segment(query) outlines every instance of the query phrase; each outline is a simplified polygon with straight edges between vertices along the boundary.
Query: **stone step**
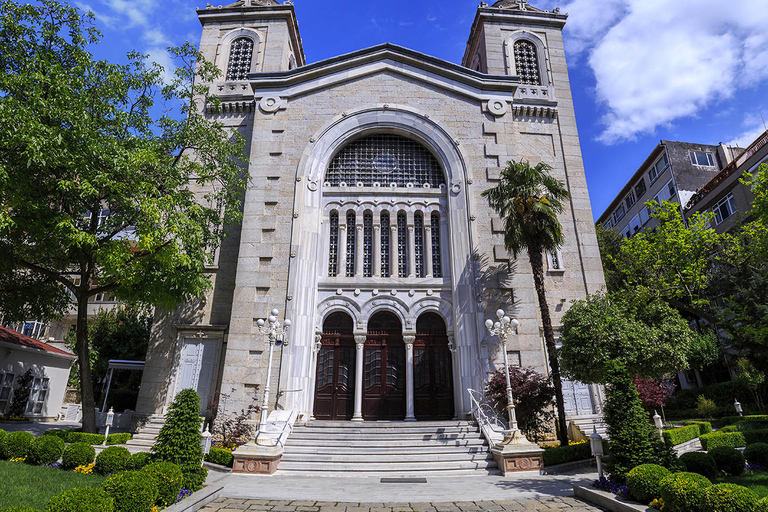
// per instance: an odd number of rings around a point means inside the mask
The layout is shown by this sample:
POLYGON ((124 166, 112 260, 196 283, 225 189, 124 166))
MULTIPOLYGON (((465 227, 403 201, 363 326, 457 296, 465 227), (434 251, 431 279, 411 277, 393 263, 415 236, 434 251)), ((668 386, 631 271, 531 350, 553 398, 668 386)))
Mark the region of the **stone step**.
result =
POLYGON ((356 429, 396 428, 400 427, 434 429, 437 428, 461 428, 472 427, 477 429, 477 424, 473 422, 457 420, 448 420, 444 421, 415 421, 411 422, 401 421, 364 421, 360 422, 344 421, 314 421, 303 423, 297 423, 295 427, 318 428, 358 428, 356 429))
MULTIPOLYGON (((365 471, 358 471, 352 472, 344 470, 335 470, 322 471, 322 477, 345 478, 358 478, 362 477, 381 478, 414 478, 437 477, 476 477, 480 478, 488 476, 501 476, 501 472, 496 466, 483 469, 463 469, 441 470, 426 470, 411 472, 407 471, 389 472, 365 471)), ((305 476, 310 477, 318 475, 318 471, 306 470, 284 470, 280 465, 276 474, 281 474, 300 477, 305 476)))
POLYGON ((132 446, 139 447, 151 448, 155 444, 155 440, 151 440, 135 439, 135 438, 125 443, 126 446, 128 447, 132 446))
POLYGON ((388 440, 346 440, 328 439, 320 442, 316 439, 302 439, 290 437, 285 444, 286 448, 292 446, 322 446, 347 448, 364 448, 368 447, 385 448, 408 446, 413 447, 435 446, 450 447, 472 447, 486 445, 485 440, 481 438, 444 440, 438 443, 433 440, 419 441, 412 440, 407 443, 399 442, 395 442, 388 440))
POLYGON ((474 433, 443 434, 437 433, 404 433, 400 434, 396 433, 377 434, 353 433, 340 433, 331 435, 327 434, 310 432, 294 431, 289 437, 289 439, 309 439, 316 440, 321 442, 330 438, 335 440, 356 441, 389 441, 395 443, 400 443, 414 441, 431 441, 435 442, 452 441, 456 441, 480 438, 480 433, 474 433))
POLYGON ((383 457, 365 453, 353 454, 332 454, 328 453, 316 454, 294 453, 285 452, 281 458, 281 462, 306 462, 338 464, 388 464, 407 463, 411 464, 424 463, 452 463, 477 462, 492 459, 492 455, 486 452, 473 454, 461 453, 439 453, 389 454, 383 457))
POLYGON ((395 446, 388 445, 382 446, 361 446, 357 447, 341 446, 330 446, 326 445, 320 446, 314 444, 302 445, 288 444, 285 448, 285 453, 296 454, 356 454, 365 453, 373 456, 399 454, 421 453, 442 454, 457 453, 466 454, 489 453, 489 447, 479 442, 476 446, 436 446, 432 444, 409 445, 395 446))
POLYGON ((347 428, 342 427, 326 428, 303 427, 294 427, 293 432, 320 435, 354 434, 359 435, 373 435, 396 434, 400 435, 407 434, 442 434, 446 435, 463 434, 480 433, 476 427, 450 427, 446 428, 436 427, 429 428, 409 427, 401 427, 347 428))
POLYGON ((289 461, 281 460, 278 467, 282 471, 336 472, 355 473, 349 476, 360 476, 359 472, 382 473, 412 473, 426 471, 441 471, 448 475, 458 470, 483 470, 498 469, 496 462, 492 460, 433 462, 389 462, 378 460, 365 463, 333 462, 316 463, 301 461, 289 461))

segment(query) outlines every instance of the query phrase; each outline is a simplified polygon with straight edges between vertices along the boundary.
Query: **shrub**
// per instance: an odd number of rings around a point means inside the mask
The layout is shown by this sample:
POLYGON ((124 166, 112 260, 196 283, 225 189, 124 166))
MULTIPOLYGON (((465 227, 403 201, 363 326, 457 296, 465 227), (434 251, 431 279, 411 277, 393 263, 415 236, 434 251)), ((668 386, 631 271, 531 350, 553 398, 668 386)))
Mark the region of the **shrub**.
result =
POLYGON ((722 447, 729 447, 733 448, 742 447, 747 444, 743 433, 739 432, 728 432, 724 433, 714 432, 713 433, 702 435, 699 438, 703 448, 705 451, 709 451, 715 448, 722 447))
POLYGON ((115 508, 116 512, 149 512, 157 501, 158 487, 156 483, 149 474, 141 471, 128 471, 116 474, 110 477, 102 484, 102 488, 115 500, 115 508))
POLYGON ((93 462, 95 458, 95 448, 89 444, 83 443, 74 443, 67 446, 64 450, 62 457, 62 466, 64 469, 71 470, 79 466, 87 465, 93 462))
POLYGON ((709 455, 715 460, 718 470, 734 476, 741 475, 745 470, 745 457, 741 452, 733 448, 727 447, 719 447, 709 451, 709 455))
POLYGON ((32 463, 42 465, 51 464, 59 460, 63 454, 65 447, 64 441, 57 437, 53 436, 42 436, 34 440, 29 451, 29 457, 32 463))
POLYGON ((716 477, 718 470, 716 462, 711 455, 701 452, 689 452, 680 456, 680 460, 685 467, 687 472, 696 473, 711 479, 716 477))
POLYGON ((710 486, 706 489, 704 495, 703 512, 753 512, 758 502, 758 496, 748 488, 738 485, 726 483, 721 483, 710 486))
POLYGON ((2 453, 2 458, 8 459, 19 458, 23 458, 27 456, 30 448, 35 438, 32 434, 22 431, 8 433, 0 443, 0 450, 2 453))
POLYGON ((757 443, 768 443, 768 429, 763 429, 759 430, 751 430, 740 432, 743 436, 746 445, 757 443))
POLYGON ((686 472, 675 473, 663 479, 660 483, 660 495, 664 502, 664 512, 700 512, 703 501, 705 489, 712 485, 710 481, 702 475, 686 472))
POLYGON ((41 512, 40 510, 35 508, 23 506, 13 506, 15 507, 10 507, 0 510, 0 512, 41 512))
POLYGON ((700 427, 697 425, 688 425, 688 426, 667 430, 662 432, 662 435, 667 445, 673 446, 687 442, 697 438, 700 436, 700 427))
POLYGON ((768 444, 764 443, 753 443, 755 444, 748 445, 743 452, 746 459, 750 464, 757 464, 765 466, 768 466, 768 444))
POLYGON ((697 399, 696 407, 697 415, 701 417, 708 418, 714 417, 717 413, 719 408, 718 407, 713 400, 707 398, 702 395, 700 395, 697 399))
POLYGON ((660 496, 659 491, 659 485, 662 479, 670 475, 670 471, 664 467, 654 464, 645 464, 633 468, 627 475, 627 485, 630 497, 641 503, 647 504, 660 496))
POLYGON ((95 460, 95 465, 94 469, 96 473, 103 475, 108 475, 125 470, 128 461, 130 457, 130 453, 125 447, 113 446, 105 449, 99 453, 95 460))
POLYGON ((177 394, 166 416, 166 421, 159 433, 155 444, 152 449, 156 459, 177 464, 183 472, 193 472, 200 468, 203 457, 200 440, 201 419, 199 415, 200 409, 200 402, 198 394, 193 389, 186 389, 177 394))
POLYGON ((195 471, 183 472, 183 482, 182 487, 193 492, 200 490, 204 484, 208 474, 208 468, 199 467, 195 471))
POLYGON ((106 443, 108 445, 118 445, 125 444, 128 440, 132 439, 132 433, 114 433, 107 436, 106 443))
MULTIPOLYGON (((531 368, 509 367, 510 381, 513 393, 515 409, 520 429, 526 437, 537 443, 545 433, 550 432, 553 418, 551 411, 555 394, 549 378, 531 368)), ((506 374, 503 368, 493 373, 485 386, 485 394, 490 398, 498 412, 505 414, 507 409, 506 374)))
POLYGON ((71 489, 54 496, 49 502, 46 508, 46 512, 113 512, 115 509, 115 504, 113 498, 102 489, 89 487, 71 489))
POLYGON ((757 503, 755 508, 755 512, 768 512, 768 497, 767 497, 760 499, 757 503))
POLYGON ((43 436, 55 436, 57 437, 66 443, 69 443, 69 434, 75 431, 72 429, 64 430, 60 429, 56 429, 54 430, 47 430, 43 432, 43 436))
POLYGON ((0 429, 0 444, 2 444, 2 440, 7 434, 6 430, 0 429))
POLYGON ((126 465, 126 470, 140 470, 152 462, 152 458, 150 454, 145 452, 139 452, 132 455, 131 456, 126 465))
POLYGON ((183 474, 176 464, 169 462, 155 462, 144 467, 142 471, 148 474, 156 483, 158 488, 157 504, 167 506, 176 502, 176 498, 182 488, 183 478, 183 474))
MULTIPOLYGON (((233 463, 234 458, 231 452, 228 450, 216 447, 211 447, 209 454, 205 458, 206 461, 224 466, 231 467, 233 463)), ((590 458, 591 455, 589 450, 587 450, 587 456, 583 458, 590 458)), ((558 448, 554 448, 546 451, 552 451, 558 448)), ((579 447, 583 445, 575 445, 579 447)), ((572 448, 570 446, 564 448, 572 448)))
MULTIPOLYGON (((699 388, 684 390, 680 389, 675 392, 666 406, 667 412, 672 409, 676 410, 685 409, 696 409, 698 397, 702 395, 707 398, 713 400, 715 404, 724 410, 726 414, 732 415, 735 412, 733 404, 736 397, 743 405, 752 401, 750 391, 741 384, 735 381, 728 381, 728 382, 710 385, 699 388)), ((740 419, 737 415, 734 420, 723 424, 734 423, 740 419)))
POLYGON ((700 434, 707 434, 712 432, 713 428, 711 422, 703 421, 689 420, 684 422, 685 425, 697 425, 699 428, 700 434))
POLYGON ((77 442, 81 442, 93 445, 100 445, 104 443, 105 437, 103 434, 97 434, 78 432, 72 431, 67 434, 65 441, 72 443, 77 442))
POLYGON ((734 432, 738 431, 738 429, 736 425, 730 425, 723 427, 717 431, 721 433, 734 432))

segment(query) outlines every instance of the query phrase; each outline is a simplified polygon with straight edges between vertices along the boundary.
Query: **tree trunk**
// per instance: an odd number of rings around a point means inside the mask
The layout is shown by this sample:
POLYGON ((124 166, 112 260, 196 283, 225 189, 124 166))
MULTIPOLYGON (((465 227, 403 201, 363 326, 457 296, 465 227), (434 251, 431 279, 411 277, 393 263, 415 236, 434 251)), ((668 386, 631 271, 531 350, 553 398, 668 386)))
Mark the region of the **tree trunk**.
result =
POLYGON ((76 350, 79 362, 81 394, 82 400, 82 427, 84 432, 93 433, 97 433, 95 417, 95 410, 94 395, 90 364, 90 353, 88 341, 88 296, 86 295, 77 298, 76 345, 76 350))
POLYGON ((539 248, 528 249, 529 260, 531 265, 543 326, 545 343, 548 354, 550 368, 555 394, 558 423, 558 431, 561 447, 569 444, 560 371, 556 351, 555 337, 546 296, 544 282, 543 251, 539 248))

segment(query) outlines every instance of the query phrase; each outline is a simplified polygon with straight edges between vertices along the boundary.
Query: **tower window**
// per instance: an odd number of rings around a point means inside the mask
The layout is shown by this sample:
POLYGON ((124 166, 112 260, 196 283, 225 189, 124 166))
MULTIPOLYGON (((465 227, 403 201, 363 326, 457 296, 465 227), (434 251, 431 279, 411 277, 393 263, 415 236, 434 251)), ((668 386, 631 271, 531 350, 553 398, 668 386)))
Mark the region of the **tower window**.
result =
POLYGON ((537 53, 534 43, 526 40, 519 40, 514 43, 513 50, 516 70, 522 84, 527 85, 541 85, 537 53))
POLYGON ((356 231, 355 226, 356 216, 354 212, 348 212, 347 217, 347 243, 346 276, 349 277, 354 277, 355 273, 355 253, 356 231))
POLYGON ((363 277, 371 277, 373 273, 373 249, 372 245, 373 237, 373 217, 370 212, 366 212, 363 217, 363 249, 364 251, 363 277))
POLYGON ((424 270, 424 229, 423 216, 421 212, 416 212, 414 220, 414 236, 415 268, 415 277, 425 277, 424 270))
POLYGON ((434 212, 431 217, 431 222, 432 264, 433 276, 437 278, 442 276, 441 268, 440 245, 440 221, 438 212, 434 212))
POLYGON ((380 217, 381 227, 381 277, 390 277, 390 217, 388 212, 382 212, 380 217))
POLYGON ((231 44, 226 76, 226 81, 231 81, 246 80, 251 67, 254 45, 253 39, 242 37, 234 40, 231 44))
POLYGON ((407 264, 407 236, 406 215, 404 212, 400 212, 397 217, 398 239, 398 277, 407 277, 408 273, 407 264))
POLYGON ((339 220, 337 212, 332 212, 330 216, 330 230, 329 253, 329 277, 336 277, 338 273, 338 253, 339 231, 339 220))

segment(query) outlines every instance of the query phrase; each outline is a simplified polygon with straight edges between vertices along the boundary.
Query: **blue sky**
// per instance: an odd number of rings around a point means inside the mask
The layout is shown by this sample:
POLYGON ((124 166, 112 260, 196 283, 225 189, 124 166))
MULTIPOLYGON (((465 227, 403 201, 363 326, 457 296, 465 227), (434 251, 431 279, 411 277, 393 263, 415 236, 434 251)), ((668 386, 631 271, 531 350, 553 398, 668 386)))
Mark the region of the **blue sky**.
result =
MULTIPOLYGON (((564 34, 580 138, 594 216, 598 217, 660 139, 716 144, 721 142, 746 146, 764 130, 761 114, 768 120, 768 11, 763 0, 592 0, 532 0, 531 5, 546 9, 557 7, 570 15, 564 34)), ((459 64, 479 0, 332 0, 294 0, 308 63, 388 41, 459 64)), ((97 14, 97 25, 105 39, 94 51, 97 57, 120 62, 130 49, 149 54, 158 62, 170 67, 164 48, 189 40, 198 45, 201 29, 194 9, 205 7, 206 1, 174 0, 78 0, 73 4, 97 14)))

